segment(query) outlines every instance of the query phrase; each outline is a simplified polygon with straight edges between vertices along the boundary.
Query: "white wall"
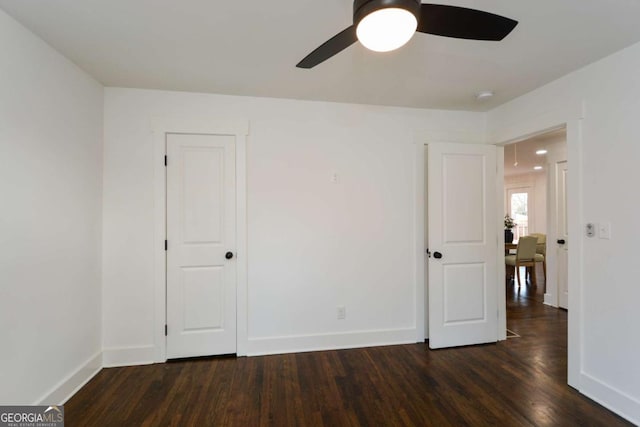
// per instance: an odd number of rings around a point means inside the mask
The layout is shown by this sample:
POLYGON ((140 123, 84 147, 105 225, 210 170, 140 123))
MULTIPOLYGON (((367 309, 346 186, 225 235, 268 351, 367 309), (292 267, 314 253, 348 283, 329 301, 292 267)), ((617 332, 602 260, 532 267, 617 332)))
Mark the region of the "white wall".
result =
POLYGON ((1 204, 0 219, 0 404, 59 403, 100 364, 101 336, 101 290, 100 285, 102 130, 103 87, 0 10, 0 183, 1 204))
MULTIPOLYGON (((638 194, 640 147, 640 127, 637 122, 640 115, 640 43, 491 111, 488 118, 488 126, 493 140, 498 141, 537 130, 536 127, 551 123, 553 117, 584 106, 582 126, 569 129, 582 142, 569 146, 570 179, 582 181, 581 200, 578 210, 570 213, 570 221, 580 221, 570 238, 570 253, 582 249, 582 261, 573 263, 578 270, 569 272, 579 281, 577 289, 581 303, 581 318, 570 317, 570 322, 578 323, 582 346, 582 356, 578 386, 583 392, 619 412, 636 423, 640 423, 640 370, 637 365, 640 348, 640 335, 637 330, 640 320, 640 287, 637 283, 640 267, 637 261, 640 223, 637 219, 640 206, 638 194), (585 238, 583 230, 585 222, 611 221, 612 240, 585 238)), ((568 116, 577 117, 574 110, 568 116)))
MULTIPOLYGON (((387 330, 404 331, 415 329, 414 231, 414 143, 435 140, 478 142, 484 141, 484 114, 475 114, 107 88, 104 115, 105 124, 103 264, 103 342, 107 350, 143 349, 153 345, 153 173, 150 122, 155 115, 178 116, 244 117, 250 120, 249 158, 249 337, 257 341, 283 337, 304 337, 387 330), (335 306, 347 306, 347 321, 335 321, 335 306), (328 173, 338 171, 340 184, 329 185, 328 173)), ((101 129, 102 87, 0 11, 0 192, 2 196, 0 274, 1 403, 32 403, 55 396, 84 370, 93 368, 100 351, 101 129)), ((579 235, 585 254, 580 266, 582 355, 579 389, 638 423, 640 419, 640 371, 636 367, 640 338, 633 327, 640 323, 640 287, 633 282, 640 272, 635 259, 640 227, 635 217, 640 205, 637 193, 640 128, 636 124, 640 109, 640 45, 636 45, 492 111, 488 119, 493 141, 538 130, 535 125, 562 108, 584 102, 587 114, 582 126, 579 168, 571 176, 582 176, 584 191, 577 216, 591 222, 611 221, 613 240, 587 239, 579 235)))
POLYGON ((481 142, 485 131, 483 114, 419 110, 230 96, 107 88, 105 94, 104 237, 104 344, 108 358, 134 364, 149 359, 153 349, 153 263, 154 173, 151 124, 155 117, 241 118, 250 120, 247 154, 248 184, 248 326, 250 354, 402 341, 416 337, 415 240, 415 146, 429 139, 481 142), (336 306, 346 306, 347 320, 336 320, 336 306), (338 172, 338 184, 330 183, 330 174, 338 172))
POLYGON ((534 190, 534 212, 535 222, 530 229, 530 233, 538 233, 547 234, 547 178, 546 173, 541 173, 539 174, 533 174, 534 190))

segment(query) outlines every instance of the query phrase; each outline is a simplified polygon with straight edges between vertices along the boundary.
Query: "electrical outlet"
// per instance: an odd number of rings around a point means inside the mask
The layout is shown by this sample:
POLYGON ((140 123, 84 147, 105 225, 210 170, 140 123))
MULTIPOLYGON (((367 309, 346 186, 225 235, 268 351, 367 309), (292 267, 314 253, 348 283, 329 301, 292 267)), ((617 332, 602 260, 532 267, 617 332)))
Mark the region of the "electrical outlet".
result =
POLYGON ((337 318, 338 320, 342 320, 346 319, 346 308, 343 306, 338 306, 337 309, 337 318))

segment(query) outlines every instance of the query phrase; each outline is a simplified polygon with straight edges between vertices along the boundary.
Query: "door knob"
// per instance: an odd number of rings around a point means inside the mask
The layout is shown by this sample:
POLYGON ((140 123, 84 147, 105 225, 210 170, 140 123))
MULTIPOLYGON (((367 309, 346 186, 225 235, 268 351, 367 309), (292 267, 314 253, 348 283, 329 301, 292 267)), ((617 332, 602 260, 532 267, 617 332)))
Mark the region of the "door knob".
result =
POLYGON ((225 254, 225 258, 228 260, 233 258, 234 254, 232 252, 228 252, 225 254))
POLYGON ((440 252, 434 252, 433 256, 437 259, 441 259, 443 256, 440 252))
POLYGON ((558 239, 557 242, 559 244, 563 245, 567 242, 563 239, 558 239))

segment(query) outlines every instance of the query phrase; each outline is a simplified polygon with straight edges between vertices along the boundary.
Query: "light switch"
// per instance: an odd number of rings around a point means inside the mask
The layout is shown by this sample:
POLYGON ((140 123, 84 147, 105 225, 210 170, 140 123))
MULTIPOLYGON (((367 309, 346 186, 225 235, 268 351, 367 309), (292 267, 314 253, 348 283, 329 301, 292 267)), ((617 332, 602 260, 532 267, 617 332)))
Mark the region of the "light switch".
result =
POLYGON ((599 223, 599 228, 598 235, 600 239, 611 239, 611 226, 610 222, 604 221, 599 223))
POLYGON ((586 236, 591 238, 595 236, 596 231, 596 227, 595 224, 591 223, 587 223, 589 224, 586 224, 586 236))

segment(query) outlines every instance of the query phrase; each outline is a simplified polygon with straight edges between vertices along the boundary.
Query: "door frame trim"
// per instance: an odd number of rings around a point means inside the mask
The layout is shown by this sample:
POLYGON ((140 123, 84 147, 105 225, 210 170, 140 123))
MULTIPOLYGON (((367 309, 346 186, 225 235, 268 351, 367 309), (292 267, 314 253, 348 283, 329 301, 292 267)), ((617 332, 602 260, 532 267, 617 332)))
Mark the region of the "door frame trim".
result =
POLYGON ((249 123, 247 119, 156 117, 152 119, 151 128, 153 142, 154 182, 154 249, 154 282, 153 286, 154 306, 153 332, 154 342, 154 360, 158 363, 166 362, 166 339, 165 334, 166 310, 166 253, 164 243, 166 236, 166 169, 163 158, 166 154, 166 133, 226 135, 234 136, 236 144, 235 162, 236 172, 236 261, 237 265, 236 276, 236 354, 241 357, 247 355, 248 341, 248 295, 247 278, 248 274, 247 253, 247 172, 246 164, 247 150, 247 138, 249 134, 249 123))

